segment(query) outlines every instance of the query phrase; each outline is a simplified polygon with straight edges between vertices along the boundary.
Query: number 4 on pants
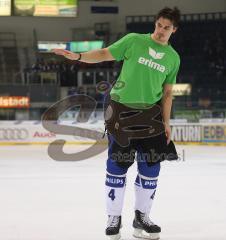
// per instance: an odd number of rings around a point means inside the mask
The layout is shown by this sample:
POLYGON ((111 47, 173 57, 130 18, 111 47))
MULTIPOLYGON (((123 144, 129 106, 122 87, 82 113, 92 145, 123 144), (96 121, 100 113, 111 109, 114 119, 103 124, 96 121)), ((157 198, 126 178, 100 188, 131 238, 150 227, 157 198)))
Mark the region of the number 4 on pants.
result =
POLYGON ((116 198, 115 195, 115 189, 111 189, 108 195, 109 199, 110 197, 113 202, 115 198, 116 198))

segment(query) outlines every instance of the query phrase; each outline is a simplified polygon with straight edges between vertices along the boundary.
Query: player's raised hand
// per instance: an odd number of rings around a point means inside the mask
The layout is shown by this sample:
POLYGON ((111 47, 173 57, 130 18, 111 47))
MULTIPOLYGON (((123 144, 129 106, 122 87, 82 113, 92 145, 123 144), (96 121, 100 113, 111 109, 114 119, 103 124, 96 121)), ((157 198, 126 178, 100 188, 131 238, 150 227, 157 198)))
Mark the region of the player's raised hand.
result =
POLYGON ((71 60, 75 60, 79 59, 80 55, 81 54, 71 52, 71 51, 66 50, 62 49, 52 49, 52 52, 58 55, 64 56, 66 58, 71 60))

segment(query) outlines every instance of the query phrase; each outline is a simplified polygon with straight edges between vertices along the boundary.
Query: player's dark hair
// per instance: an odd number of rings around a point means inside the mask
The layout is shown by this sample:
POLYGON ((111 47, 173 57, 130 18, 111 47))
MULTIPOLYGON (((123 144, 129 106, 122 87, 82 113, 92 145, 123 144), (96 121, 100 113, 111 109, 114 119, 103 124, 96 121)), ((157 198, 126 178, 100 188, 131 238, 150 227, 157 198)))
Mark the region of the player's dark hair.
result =
POLYGON ((166 8, 161 9, 156 16, 156 20, 157 20, 162 17, 168 19, 173 23, 174 27, 178 27, 180 20, 181 15, 180 10, 176 7, 172 8, 174 9, 168 7, 164 7, 166 8))

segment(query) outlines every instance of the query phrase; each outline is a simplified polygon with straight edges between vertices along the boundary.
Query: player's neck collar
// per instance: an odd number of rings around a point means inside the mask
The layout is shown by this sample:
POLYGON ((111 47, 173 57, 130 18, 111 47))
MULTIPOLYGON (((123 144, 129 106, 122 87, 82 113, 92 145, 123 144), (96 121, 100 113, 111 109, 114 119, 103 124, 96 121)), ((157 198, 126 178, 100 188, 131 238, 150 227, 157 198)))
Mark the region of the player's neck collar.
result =
POLYGON ((157 45, 161 46, 162 47, 166 47, 170 46, 170 43, 168 42, 165 44, 161 43, 155 39, 154 40, 153 33, 149 33, 151 34, 149 36, 152 41, 157 45))

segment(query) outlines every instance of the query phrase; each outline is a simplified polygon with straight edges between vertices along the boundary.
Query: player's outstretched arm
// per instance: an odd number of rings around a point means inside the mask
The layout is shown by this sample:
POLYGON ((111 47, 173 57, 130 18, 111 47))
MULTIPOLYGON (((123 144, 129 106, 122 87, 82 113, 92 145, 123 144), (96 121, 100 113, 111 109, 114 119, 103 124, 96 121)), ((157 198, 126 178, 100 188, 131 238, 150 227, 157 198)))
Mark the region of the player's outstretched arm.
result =
POLYGON ((64 56, 66 58, 72 60, 78 60, 82 62, 89 63, 97 63, 107 61, 111 61, 115 60, 108 49, 109 48, 102 48, 104 49, 94 50, 82 53, 74 53, 70 51, 61 49, 53 49, 52 52, 58 55, 64 56))

